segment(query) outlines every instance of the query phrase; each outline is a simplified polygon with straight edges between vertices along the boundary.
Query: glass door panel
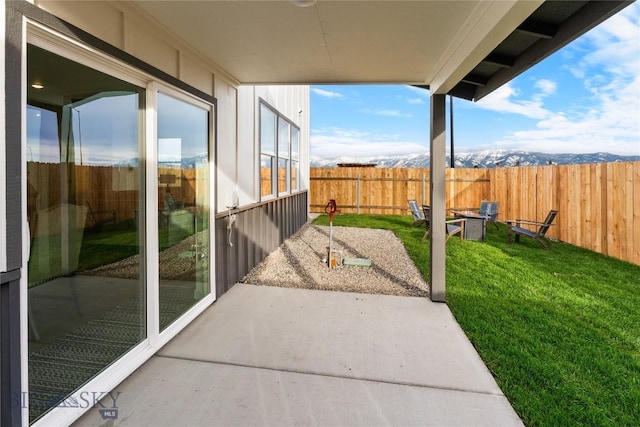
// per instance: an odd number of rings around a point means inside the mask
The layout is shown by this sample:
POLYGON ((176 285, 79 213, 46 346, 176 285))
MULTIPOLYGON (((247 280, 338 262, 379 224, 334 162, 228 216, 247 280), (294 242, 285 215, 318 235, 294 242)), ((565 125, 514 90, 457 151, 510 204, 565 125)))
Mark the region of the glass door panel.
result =
POLYGON ((29 345, 28 350, 29 420, 33 422, 146 338, 146 321, 143 255, 142 174, 140 170, 141 128, 140 112, 144 109, 144 89, 32 45, 27 46, 27 210, 30 238, 30 251, 28 263, 28 311, 29 345))
POLYGON ((160 330, 164 329, 210 292, 209 265, 210 244, 209 221, 210 204, 209 195, 210 178, 209 173, 209 111, 159 92, 157 101, 158 125, 158 192, 159 274, 159 317, 160 330))

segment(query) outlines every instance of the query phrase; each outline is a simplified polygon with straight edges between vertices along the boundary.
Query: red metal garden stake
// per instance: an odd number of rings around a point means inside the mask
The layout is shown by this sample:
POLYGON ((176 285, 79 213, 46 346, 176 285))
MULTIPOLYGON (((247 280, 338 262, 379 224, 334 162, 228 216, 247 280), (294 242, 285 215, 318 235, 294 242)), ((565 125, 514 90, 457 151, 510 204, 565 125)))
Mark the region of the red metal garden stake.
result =
POLYGON ((332 238, 333 230, 332 232, 333 217, 336 212, 341 213, 337 206, 335 199, 331 199, 328 203, 325 208, 325 213, 328 213, 330 218, 330 229, 328 257, 328 267, 332 269, 332 253, 333 249, 332 244, 332 238))

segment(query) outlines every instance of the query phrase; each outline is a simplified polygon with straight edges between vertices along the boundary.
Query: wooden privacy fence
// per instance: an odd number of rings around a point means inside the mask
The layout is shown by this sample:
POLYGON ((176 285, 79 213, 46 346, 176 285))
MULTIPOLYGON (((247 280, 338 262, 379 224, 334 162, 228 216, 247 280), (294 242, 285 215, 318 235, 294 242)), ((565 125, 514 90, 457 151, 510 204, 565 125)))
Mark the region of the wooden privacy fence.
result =
MULTIPOLYGON (((377 214, 408 214, 407 200, 414 199, 420 204, 428 204, 430 193, 429 169, 417 168, 355 168, 311 168, 310 179, 311 212, 322 212, 329 199, 335 198, 343 213, 377 214)), ((466 207, 479 206, 481 201, 490 198, 490 181, 485 169, 447 169, 447 207, 466 207)))
MULTIPOLYGON (((506 220, 519 218, 542 221, 551 209, 559 209, 558 217, 547 235, 563 241, 640 265, 640 162, 625 162, 578 165, 498 168, 494 169, 446 169, 446 205, 448 209, 456 208, 479 207, 481 200, 494 200, 499 202, 499 220, 506 220)), ((413 168, 310 168, 310 206, 312 212, 322 212, 329 199, 334 198, 342 212, 368 214, 409 214, 407 199, 415 199, 420 203, 428 204, 430 194, 429 169, 413 168)))
MULTIPOLYGON (((91 166, 28 162, 27 167, 28 182, 33 200, 28 201, 28 210, 42 210, 69 201, 78 205, 87 206, 102 219, 105 213, 115 213, 116 222, 134 219, 139 208, 140 186, 140 169, 136 167, 91 166), (62 182, 64 175, 71 186, 62 182)), ((196 169, 159 168, 158 209, 164 209, 165 194, 170 192, 176 201, 195 201, 196 185, 196 169)), ((93 225, 91 217, 88 221, 89 226, 93 225)))

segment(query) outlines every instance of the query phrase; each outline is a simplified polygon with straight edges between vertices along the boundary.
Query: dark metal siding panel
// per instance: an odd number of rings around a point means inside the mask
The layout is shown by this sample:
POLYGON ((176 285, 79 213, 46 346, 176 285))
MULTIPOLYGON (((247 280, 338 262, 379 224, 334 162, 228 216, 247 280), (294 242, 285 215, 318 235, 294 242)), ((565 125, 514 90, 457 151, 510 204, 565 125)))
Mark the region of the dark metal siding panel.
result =
POLYGON ((245 232, 247 236, 248 251, 251 256, 249 257, 248 262, 250 267, 256 265, 258 261, 261 257, 259 245, 259 242, 254 242, 252 236, 249 235, 246 230, 254 229, 258 229, 260 225, 260 209, 253 209, 248 212, 248 219, 245 232))
POLYGON ((236 276, 238 276, 238 280, 244 276, 243 272, 246 271, 247 265, 247 240, 246 235, 243 231, 247 228, 246 224, 248 215, 238 215, 235 225, 237 229, 233 231, 236 236, 236 253, 238 258, 238 262, 236 268, 236 276))
POLYGON ((227 290, 224 286, 227 281, 227 269, 225 268, 227 256, 226 248, 227 244, 226 239, 226 227, 223 220, 215 220, 215 263, 216 267, 215 269, 216 275, 215 279, 216 295, 218 297, 222 295, 227 290))
POLYGON ((2 273, 0 279, 0 384, 0 426, 7 426, 21 425, 22 416, 21 411, 22 402, 21 383, 20 322, 20 277, 19 270, 6 273, 2 273), (9 276, 17 277, 14 281, 9 276))
MULTIPOLYGON (((256 218, 255 217, 256 225, 256 229, 267 230, 265 226, 267 222, 266 205, 265 205, 260 208, 255 210, 256 218)), ((264 249, 266 244, 266 234, 264 233, 260 233, 258 243, 259 241, 259 246, 256 247, 256 259, 255 266, 266 256, 264 249)))
POLYGON ((281 224, 279 216, 279 208, 280 204, 276 201, 271 202, 272 212, 272 216, 271 216, 273 227, 272 240, 269 242, 268 251, 271 252, 279 246, 281 239, 280 235, 281 229, 280 231, 281 224))
POLYGON ((272 212, 272 202, 268 202, 264 207, 264 218, 261 219, 264 225, 263 229, 267 231, 264 232, 262 249, 263 253, 263 257, 265 256, 265 252, 269 252, 270 242, 272 241, 273 229, 270 225, 273 223, 272 212))
POLYGON ((10 7, 6 7, 5 59, 5 134, 6 173, 5 177, 6 189, 6 234, 7 246, 6 250, 7 266, 7 271, 20 268, 22 263, 22 222, 21 183, 22 164, 21 155, 21 131, 22 109, 21 105, 22 45, 22 14, 10 7))
POLYGON ((277 233, 277 241, 275 246, 279 246, 284 240, 284 234, 283 230, 284 226, 284 217, 282 214, 282 206, 284 200, 280 203, 274 203, 275 213, 275 221, 277 233))
MULTIPOLYGON (((256 265, 259 261, 259 250, 256 244, 251 244, 247 235, 248 249, 247 248, 248 255, 247 260, 249 269, 256 265)), ((254 209, 248 212, 248 219, 246 228, 256 229, 258 224, 258 209, 254 209)))
POLYGON ((4 62, 5 84, 5 139, 1 145, 5 151, 6 160, 4 181, 6 186, 5 198, 6 202, 6 247, 0 248, 6 255, 7 271, 0 271, 0 426, 22 425, 21 351, 20 340, 20 284, 22 257, 22 212, 21 175, 22 171, 21 146, 21 121, 22 117, 21 96, 22 54, 22 14, 13 8, 13 4, 8 2, 1 5, 5 10, 5 32, 4 36, 5 50, 4 62))
POLYGON ((263 250, 270 253, 274 245, 273 241, 277 241, 277 227, 276 229, 277 220, 275 214, 275 203, 272 201, 267 204, 267 238, 264 245, 263 250))
POLYGON ((270 253, 307 222, 307 192, 297 194, 279 199, 272 200, 248 209, 236 213, 237 217, 234 227, 232 242, 233 246, 229 246, 227 224, 227 216, 216 218, 216 241, 215 245, 216 253, 216 285, 217 297, 221 296, 236 283, 240 281, 250 270, 261 262, 270 253))
MULTIPOLYGON (((254 222, 252 223, 252 227, 257 230, 267 230, 264 226, 264 220, 266 213, 266 205, 264 205, 251 211, 254 213, 254 222)), ((264 257, 264 251, 265 237, 264 233, 260 233, 257 238, 255 248, 254 261, 254 265, 257 265, 264 257)), ((251 239, 256 239, 256 236, 251 236, 251 239)))
POLYGON ((239 281, 242 277, 239 264, 240 260, 239 241, 238 236, 242 233, 238 229, 237 224, 234 224, 235 229, 228 240, 231 240, 233 246, 229 246, 231 256, 228 261, 230 276, 228 280, 229 286, 231 286, 239 281))
POLYGON ((293 214, 291 208, 291 204, 292 198, 288 198, 284 200, 283 213, 284 213, 283 218, 283 223, 284 239, 291 235, 291 224, 293 220, 292 216, 293 214))

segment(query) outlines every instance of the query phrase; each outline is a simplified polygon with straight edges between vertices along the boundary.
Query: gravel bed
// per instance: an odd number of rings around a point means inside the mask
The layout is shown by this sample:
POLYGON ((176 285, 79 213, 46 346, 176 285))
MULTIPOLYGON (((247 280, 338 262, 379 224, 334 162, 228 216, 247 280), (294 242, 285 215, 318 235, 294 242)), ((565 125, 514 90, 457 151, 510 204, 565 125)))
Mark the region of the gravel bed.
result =
MULTIPOLYGON (((165 280, 195 280, 196 274, 196 266, 194 260, 194 256, 190 256, 196 243, 196 236, 192 235, 180 242, 160 252, 159 257, 159 277, 165 280)), ((138 279, 141 265, 140 260, 140 255, 135 255, 119 261, 90 270, 83 272, 90 275, 131 279, 138 279)))
POLYGON ((333 227, 333 248, 342 251, 345 258, 367 258, 371 260, 371 267, 355 266, 340 266, 330 270, 325 260, 329 243, 329 227, 306 224, 243 278, 242 283, 258 285, 354 292, 376 294, 425 297, 429 295, 428 285, 410 258, 401 242, 391 231, 337 226, 333 227))

